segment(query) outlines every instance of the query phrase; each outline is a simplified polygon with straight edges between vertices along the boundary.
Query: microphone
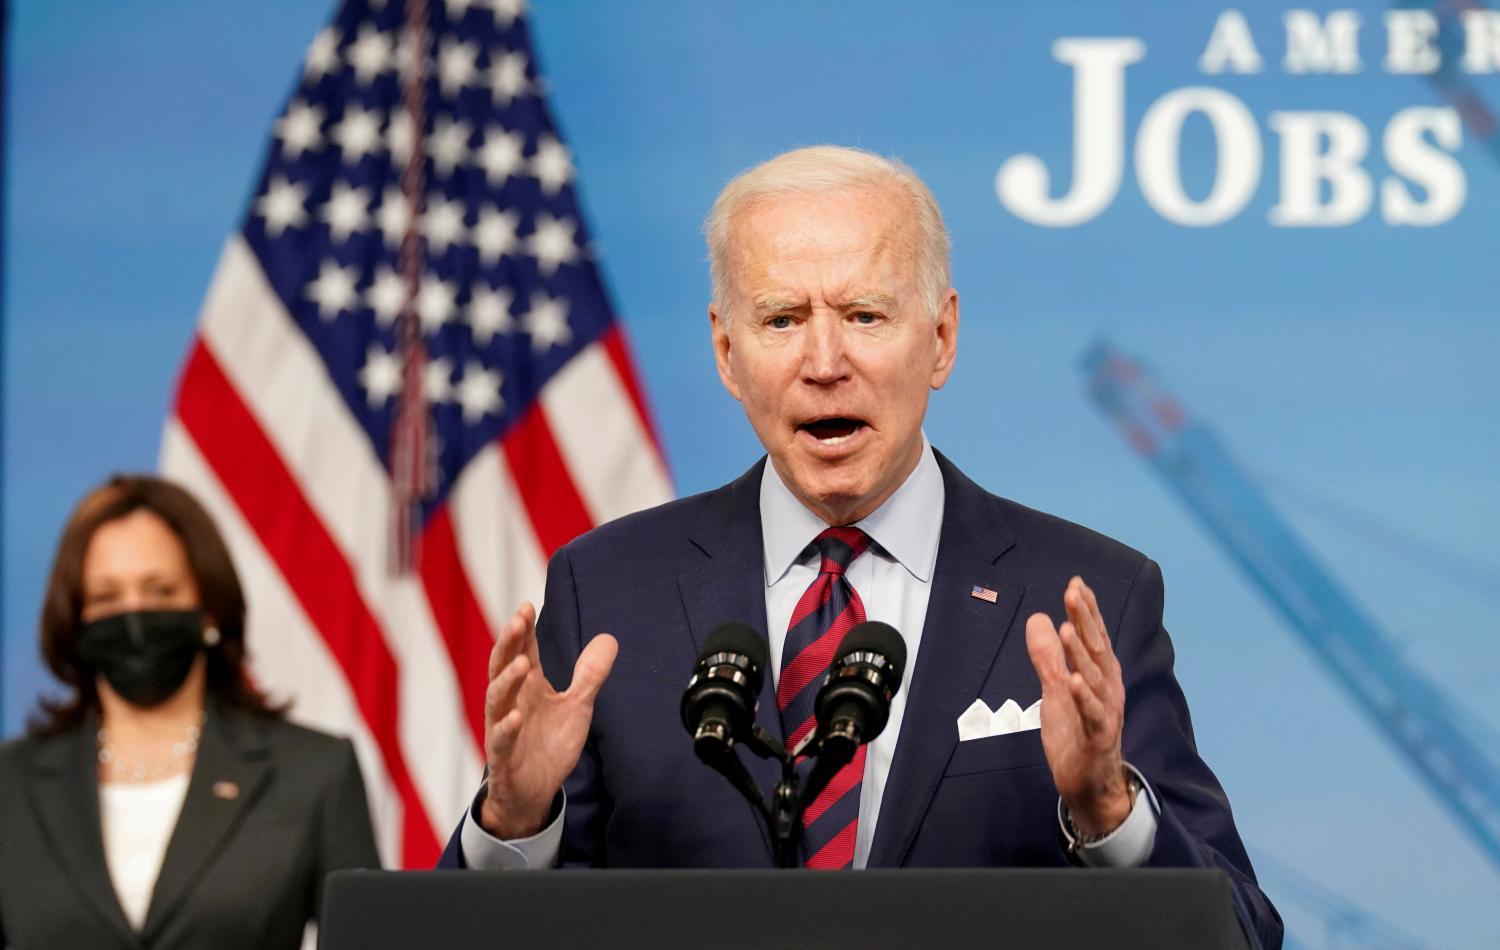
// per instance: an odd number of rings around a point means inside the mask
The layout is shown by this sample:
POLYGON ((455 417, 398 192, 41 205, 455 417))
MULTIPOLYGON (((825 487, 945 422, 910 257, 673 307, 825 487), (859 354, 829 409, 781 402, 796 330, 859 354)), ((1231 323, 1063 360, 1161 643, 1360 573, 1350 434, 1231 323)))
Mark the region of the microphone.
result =
POLYGON ((839 762, 850 761, 859 745, 873 741, 886 727, 892 698, 899 688, 906 663, 906 647, 900 634, 888 624, 872 621, 858 624, 847 633, 837 651, 826 681, 815 698, 815 710, 820 760, 826 755, 839 762))
POLYGON ((721 625, 708 634, 682 699, 681 714, 684 725, 693 738, 695 755, 710 765, 731 751, 736 740, 749 735, 753 727, 757 700, 761 690, 767 661, 767 645, 759 633, 748 625, 730 622, 721 625))

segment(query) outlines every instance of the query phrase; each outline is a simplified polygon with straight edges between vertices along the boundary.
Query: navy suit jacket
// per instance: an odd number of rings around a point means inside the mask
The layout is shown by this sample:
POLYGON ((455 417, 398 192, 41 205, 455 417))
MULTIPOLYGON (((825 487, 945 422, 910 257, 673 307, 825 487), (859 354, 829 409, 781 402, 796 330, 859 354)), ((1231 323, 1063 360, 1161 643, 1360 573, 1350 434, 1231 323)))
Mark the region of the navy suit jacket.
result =
MULTIPOLYGON (((1012 698, 1023 708, 1040 698, 1040 683, 1025 649, 1024 620, 1038 610, 1062 622, 1062 593, 1073 574, 1082 575, 1096 594, 1122 668, 1126 690, 1123 755, 1147 777, 1161 808, 1150 865, 1219 867, 1232 877, 1241 914, 1264 947, 1281 946, 1280 917, 1258 888, 1221 786, 1197 753, 1185 699, 1173 674, 1173 649, 1162 623, 1163 586, 1158 566, 1143 555, 1097 533, 986 493, 939 454, 946 495, 942 531, 920 652, 903 688, 910 691, 868 861, 869 866, 1060 866, 1068 863, 1057 819, 1057 795, 1037 731, 959 742, 955 721, 978 697, 993 709, 1012 698), (999 593, 996 604, 970 596, 976 584, 999 593)), ((724 621, 739 621, 767 632, 759 497, 764 459, 731 485, 604 524, 559 550, 550 563, 538 635, 544 672, 562 689, 582 646, 598 632, 610 631, 621 644, 614 668, 598 697, 588 742, 569 780, 561 861, 569 866, 772 867, 772 844, 759 816, 723 778, 698 762, 678 714, 681 695, 706 635, 724 621)), ((759 704, 759 723, 779 738, 782 732, 769 676, 759 704)), ((768 791, 779 776, 776 765, 741 752, 761 788, 768 791)), ((456 832, 439 866, 463 866, 456 832)))

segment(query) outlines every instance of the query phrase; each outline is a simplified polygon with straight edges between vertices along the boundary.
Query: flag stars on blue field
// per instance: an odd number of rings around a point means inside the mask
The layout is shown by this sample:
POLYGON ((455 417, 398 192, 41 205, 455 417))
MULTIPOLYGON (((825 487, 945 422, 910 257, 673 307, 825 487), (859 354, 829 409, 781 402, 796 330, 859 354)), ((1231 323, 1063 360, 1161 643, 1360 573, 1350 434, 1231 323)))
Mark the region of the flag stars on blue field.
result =
POLYGON ((384 192, 379 208, 375 212, 376 219, 387 246, 398 250, 402 243, 411 219, 411 212, 401 189, 395 186, 388 186, 384 192))
POLYGON ((518 229, 520 225, 520 215, 513 211, 503 211, 491 206, 480 209, 477 222, 472 231, 472 238, 482 264, 489 266, 498 263, 501 257, 515 252, 519 246, 518 229))
POLYGON ((526 0, 476 0, 480 5, 490 10, 493 14, 497 23, 507 27, 512 26, 527 10, 526 0))
POLYGON ((426 139, 426 150, 433 163, 434 170, 440 177, 447 178, 452 176, 454 169, 467 163, 469 155, 468 143, 471 133, 468 123, 445 115, 440 115, 434 120, 433 129, 426 139))
POLYGON ((340 148, 343 162, 351 166, 356 165, 363 157, 383 151, 385 144, 380 130, 384 119, 382 112, 367 110, 358 104, 350 104, 339 121, 330 132, 330 140, 340 148))
POLYGON ((456 387, 456 398, 462 410, 462 414, 465 424, 473 425, 487 415, 499 415, 503 409, 504 403, 500 392, 504 377, 499 370, 488 368, 476 360, 470 360, 466 363, 463 375, 456 387))
POLYGON ((305 58, 305 75, 308 81, 316 81, 340 68, 341 64, 338 55, 339 34, 332 26, 319 31, 310 45, 305 58))
POLYGON ((479 47, 475 43, 447 38, 442 41, 437 58, 437 71, 439 86, 444 96, 451 99, 466 85, 472 85, 478 76, 477 62, 479 47))
MULTIPOLYGON (((411 56, 404 38, 398 40, 394 31, 382 30, 376 24, 365 23, 340 56, 341 34, 333 27, 326 28, 315 37, 304 58, 304 80, 312 84, 346 66, 352 67, 359 86, 370 87, 386 72, 401 72, 411 56)), ((516 99, 537 92, 536 85, 528 75, 530 63, 525 53, 517 51, 493 53, 489 69, 480 69, 479 62, 483 51, 477 43, 447 38, 440 45, 435 65, 435 73, 443 96, 452 99, 465 85, 488 89, 496 106, 505 107, 516 99)), ((448 20, 456 25, 472 9, 488 9, 499 27, 509 30, 526 10, 525 0, 447 0, 448 20)), ((370 7, 377 9, 385 4, 372 0, 370 7)))
POLYGON ((452 401, 454 394, 452 379, 454 365, 448 357, 440 356, 429 360, 423 368, 423 396, 429 404, 437 404, 452 401))
POLYGON ((508 132, 498 127, 491 127, 485 131, 483 143, 475 154, 478 164, 483 168, 487 182, 493 188, 501 188, 509 178, 522 172, 526 166, 524 155, 525 137, 518 132, 508 132))
POLYGON ((525 54, 517 52, 509 52, 492 57, 492 63, 486 77, 494 104, 498 107, 506 107, 514 100, 532 92, 532 85, 527 76, 529 62, 525 54))
POLYGON ((441 256, 451 245, 468 243, 468 230, 464 223, 465 204, 459 199, 448 200, 435 196, 429 196, 427 207, 422 217, 420 228, 430 253, 441 256))
MULTIPOLYGON (((396 40, 394 58, 394 71, 399 82, 408 74, 412 63, 413 53, 412 41, 409 36, 403 34, 396 40)), ((429 74, 431 70, 431 63, 429 59, 429 74)))
POLYGON ((378 408, 402 389, 402 367, 400 361, 395 354, 387 351, 377 343, 371 343, 368 348, 366 361, 358 374, 359 383, 366 392, 368 402, 371 407, 378 408))
POLYGON ((497 23, 506 26, 510 25, 527 9, 524 0, 442 0, 450 21, 456 22, 462 19, 470 8, 488 9, 494 16, 497 23))
POLYGON ((293 104, 276 123, 276 135, 280 139, 283 156, 289 161, 294 160, 304 153, 317 150, 322 144, 322 125, 324 114, 321 108, 300 101, 293 104))
POLYGON ((577 258, 578 248, 575 238, 577 224, 569 219, 558 219, 545 212, 540 212, 537 217, 534 232, 527 238, 527 249, 537 261, 538 269, 543 276, 552 276, 560 265, 571 263, 577 258))
POLYGON ((306 187, 280 176, 271 178, 265 193, 255 202, 254 213, 263 218, 266 235, 273 239, 280 237, 288 228, 303 228, 308 220, 306 202, 308 194, 306 187))
POLYGON ((344 268, 330 258, 322 263, 318 277, 307 285, 306 296, 316 304, 319 317, 326 322, 334 320, 340 313, 350 309, 359 298, 356 288, 358 273, 353 267, 344 268))
POLYGON ((568 321, 569 304, 566 298, 552 296, 539 291, 532 294, 529 311, 523 319, 525 331, 531 337, 533 350, 544 352, 554 346, 565 345, 572 339, 572 333, 568 321))
POLYGON ((373 281, 365 292, 365 304, 372 310, 378 323, 384 327, 392 326, 404 307, 406 298, 406 282, 388 264, 382 264, 377 267, 373 281))
POLYGON ((398 110, 390 118, 386 134, 392 160, 396 165, 398 172, 411 156, 414 145, 414 136, 411 116, 407 112, 398 110))
POLYGON ((432 10, 424 133, 403 103, 403 66, 419 53, 391 11, 330 27, 317 35, 304 57, 302 82, 275 126, 275 143, 246 234, 258 247, 271 246, 269 274, 381 450, 406 383, 405 352, 397 339, 402 314, 409 308, 426 347, 417 387, 432 412, 432 438, 454 450, 442 455, 447 478, 514 413, 523 412, 575 350, 596 340, 609 319, 572 187, 577 174, 570 151, 554 132, 521 22, 521 0, 427 0, 432 10), (402 185, 412 155, 425 159, 420 200, 414 207, 402 185), (422 237, 416 275, 402 269, 401 249, 412 226, 422 237))
POLYGON ((345 57, 349 65, 353 67, 357 81, 363 86, 370 86, 381 73, 394 68, 394 45, 390 36, 369 23, 361 25, 356 39, 346 48, 345 57))
POLYGON ((471 293, 471 299, 466 311, 467 321, 476 347, 487 347, 495 335, 513 332, 517 326, 510 312, 514 297, 510 291, 503 289, 491 289, 481 283, 476 283, 471 293))
POLYGON ((531 172, 540 182, 545 193, 549 195, 555 195, 571 180, 573 172, 570 155, 566 147, 554 137, 550 135, 542 135, 539 140, 537 150, 531 161, 531 172))
POLYGON ((369 224, 368 206, 371 198, 365 189, 352 186, 344 180, 334 181, 329 199, 319 212, 319 217, 329 228, 330 235, 336 243, 345 243, 353 233, 364 230, 369 224))
MULTIPOLYGON (((527 10, 526 0, 442 0, 449 21, 456 24, 461 21, 470 9, 489 10, 498 25, 508 27, 527 10)), ((385 0, 378 0, 383 7, 385 0)), ((372 6, 378 1, 372 1, 372 6)))
POLYGON ((416 312, 425 333, 430 335, 436 332, 453 317, 456 310, 457 289, 454 283, 443 280, 430 273, 423 276, 414 304, 416 312))
MULTIPOLYGON (((458 402, 465 424, 474 424, 486 415, 497 415, 503 410, 504 402, 501 392, 504 376, 500 369, 488 367, 478 360, 471 359, 466 362, 462 376, 455 383, 453 362, 447 355, 428 358, 423 368, 422 388, 424 397, 430 405, 458 402)), ((376 342, 368 346, 366 360, 357 377, 371 407, 378 408, 401 392, 403 371, 399 353, 388 351, 376 342)))

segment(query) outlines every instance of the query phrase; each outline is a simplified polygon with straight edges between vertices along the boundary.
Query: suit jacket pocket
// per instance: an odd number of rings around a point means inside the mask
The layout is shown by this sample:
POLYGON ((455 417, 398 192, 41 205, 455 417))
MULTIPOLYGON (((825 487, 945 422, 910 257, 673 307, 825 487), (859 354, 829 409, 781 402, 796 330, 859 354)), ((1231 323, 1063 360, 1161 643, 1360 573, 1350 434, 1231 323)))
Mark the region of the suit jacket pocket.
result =
POLYGON ((1026 731, 959 742, 945 772, 948 777, 980 772, 1020 768, 1046 764, 1039 728, 1026 731))

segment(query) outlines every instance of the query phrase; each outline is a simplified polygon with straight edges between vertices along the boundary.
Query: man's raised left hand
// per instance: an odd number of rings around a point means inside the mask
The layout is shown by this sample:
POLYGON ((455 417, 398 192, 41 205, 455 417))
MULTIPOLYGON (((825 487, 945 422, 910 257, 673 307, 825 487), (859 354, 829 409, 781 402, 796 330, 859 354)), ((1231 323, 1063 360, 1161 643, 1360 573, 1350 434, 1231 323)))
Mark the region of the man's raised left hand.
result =
POLYGON ((1038 612, 1027 618, 1026 647, 1042 684, 1041 737, 1056 788, 1069 810, 1075 828, 1085 836, 1097 837, 1120 827, 1133 807, 1122 763, 1121 742, 1124 713, 1124 690, 1120 666, 1114 654, 1094 593, 1077 575, 1071 579, 1062 599, 1068 618, 1058 629, 1047 614, 1038 612))

